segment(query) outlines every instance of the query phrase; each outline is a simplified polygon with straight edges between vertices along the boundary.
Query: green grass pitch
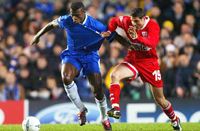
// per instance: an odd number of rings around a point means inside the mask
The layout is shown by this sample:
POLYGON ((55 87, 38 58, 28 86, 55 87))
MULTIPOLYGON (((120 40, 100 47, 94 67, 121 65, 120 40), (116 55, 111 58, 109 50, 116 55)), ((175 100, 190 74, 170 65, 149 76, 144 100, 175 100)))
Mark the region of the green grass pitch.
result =
MULTIPOLYGON (((136 124, 118 123, 114 123, 116 124, 112 124, 112 127, 113 131, 172 131, 172 128, 169 123, 163 123, 165 124, 158 123, 140 124, 136 124)), ((42 124, 41 127, 40 131, 103 131, 103 126, 102 128, 101 124, 88 124, 82 127, 77 124, 42 124)), ((182 123, 183 131, 200 131, 200 123, 182 123)), ((22 131, 21 125, 0 125, 0 131, 22 131)))

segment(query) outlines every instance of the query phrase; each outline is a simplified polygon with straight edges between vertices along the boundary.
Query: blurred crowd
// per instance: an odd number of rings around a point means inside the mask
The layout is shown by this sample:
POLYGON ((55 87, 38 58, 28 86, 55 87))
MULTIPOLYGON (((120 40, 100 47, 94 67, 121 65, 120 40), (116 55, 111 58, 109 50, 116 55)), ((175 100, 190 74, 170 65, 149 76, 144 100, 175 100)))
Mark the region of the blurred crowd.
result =
MULTIPOLYGON (((66 36, 64 30, 58 29, 52 31, 41 37, 40 42, 37 46, 30 46, 30 42, 36 33, 49 22, 61 16, 69 13, 69 6, 70 0, 1 0, 0 3, 0 100, 39 99, 66 99, 67 97, 64 92, 60 74, 60 60, 59 56, 62 50, 66 48, 66 36)), ((107 24, 110 18, 114 16, 129 15, 132 9, 138 7, 142 7, 148 15, 159 23, 161 29, 160 38, 160 42, 157 49, 160 63, 162 76, 164 83, 164 90, 167 97, 191 98, 200 99, 200 0, 83 0, 88 14, 99 20, 105 24, 107 24)), ((110 73, 115 65, 122 62, 127 50, 116 41, 111 43, 104 43, 99 51, 101 58, 101 71, 103 78, 103 87, 107 95, 110 82, 110 73)), ((131 82, 121 81, 122 90, 121 97, 125 99, 139 100, 144 98, 147 99, 152 99, 148 86, 139 79, 131 82)), ((80 76, 75 80, 79 88, 79 92, 82 99, 86 99, 93 97, 87 80, 84 76, 80 76)), ((116 30, 122 36, 126 37, 122 29, 116 30)))

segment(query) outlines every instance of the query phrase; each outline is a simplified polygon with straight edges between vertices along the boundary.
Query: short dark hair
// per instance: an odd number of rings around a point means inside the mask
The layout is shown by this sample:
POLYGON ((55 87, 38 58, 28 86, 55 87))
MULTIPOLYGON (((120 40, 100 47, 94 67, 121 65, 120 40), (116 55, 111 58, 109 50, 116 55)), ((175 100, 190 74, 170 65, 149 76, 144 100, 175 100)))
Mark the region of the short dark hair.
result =
POLYGON ((145 16, 145 13, 142 8, 136 8, 132 10, 131 16, 133 17, 137 17, 141 18, 145 16))
POLYGON ((72 2, 70 8, 74 11, 75 11, 81 8, 81 9, 85 10, 85 7, 83 3, 81 2, 72 2))

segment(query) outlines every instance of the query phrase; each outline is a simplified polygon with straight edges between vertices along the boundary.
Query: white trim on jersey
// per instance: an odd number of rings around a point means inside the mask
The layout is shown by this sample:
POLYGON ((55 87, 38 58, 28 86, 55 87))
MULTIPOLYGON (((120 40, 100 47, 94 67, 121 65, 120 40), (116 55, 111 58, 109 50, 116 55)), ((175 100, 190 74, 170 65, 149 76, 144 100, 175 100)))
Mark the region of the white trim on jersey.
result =
POLYGON ((151 19, 147 16, 145 16, 145 22, 143 26, 140 30, 143 30, 146 26, 150 20, 151 19))
MULTIPOLYGON (((135 77, 136 78, 137 78, 139 74, 137 69, 131 64, 127 62, 121 62, 124 63, 130 66, 136 73, 135 75, 134 73, 135 77)), ((132 70, 131 69, 131 71, 132 71, 132 70)))
POLYGON ((119 16, 120 23, 121 22, 123 21, 123 16, 119 16))
POLYGON ((86 15, 84 20, 83 23, 80 24, 84 25, 86 23, 88 16, 89 15, 85 14, 86 15))

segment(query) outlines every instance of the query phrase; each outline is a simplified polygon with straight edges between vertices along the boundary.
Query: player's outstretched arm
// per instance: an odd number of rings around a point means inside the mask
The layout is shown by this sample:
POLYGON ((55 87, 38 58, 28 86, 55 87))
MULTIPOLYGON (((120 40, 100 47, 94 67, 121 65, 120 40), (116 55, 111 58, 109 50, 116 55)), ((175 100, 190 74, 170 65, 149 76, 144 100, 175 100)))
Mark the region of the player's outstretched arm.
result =
MULTIPOLYGON (((117 32, 114 36, 114 39, 118 41, 119 43, 127 48, 130 48, 131 46, 131 42, 118 34, 117 32)), ((111 32, 109 31, 105 31, 107 32, 103 32, 102 31, 101 36, 105 38, 110 36, 111 34, 111 32)))
POLYGON ((53 21, 49 23, 44 27, 36 34, 31 42, 31 45, 34 45, 38 43, 41 36, 47 32, 55 28, 59 27, 58 23, 54 21, 53 21))
POLYGON ((113 38, 116 40, 122 45, 126 47, 126 48, 130 48, 131 46, 131 42, 125 38, 116 33, 115 37, 113 38))

